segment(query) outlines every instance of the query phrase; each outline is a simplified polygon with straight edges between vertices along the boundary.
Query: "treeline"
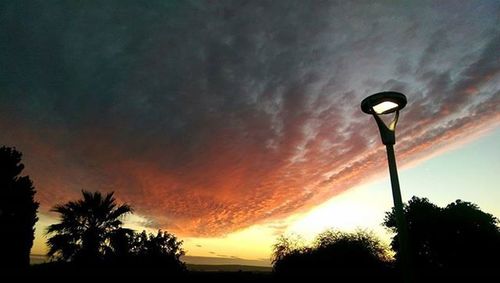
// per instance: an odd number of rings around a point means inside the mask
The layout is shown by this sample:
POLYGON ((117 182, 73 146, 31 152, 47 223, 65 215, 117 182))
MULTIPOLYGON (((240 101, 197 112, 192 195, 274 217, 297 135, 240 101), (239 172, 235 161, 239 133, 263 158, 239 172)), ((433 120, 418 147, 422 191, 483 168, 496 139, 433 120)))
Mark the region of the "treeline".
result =
MULTIPOLYGON (((408 222, 411 264, 411 276, 416 282, 472 280, 472 282, 497 281, 500 277, 498 271, 500 251, 500 232, 497 218, 480 210, 475 204, 458 200, 444 207, 438 207, 425 198, 414 197, 404 206, 404 212, 408 222)), ((368 281, 377 280, 388 282, 400 282, 400 257, 394 210, 386 213, 383 225, 394 233, 390 249, 386 247, 372 233, 361 230, 351 233, 329 230, 317 236, 312 245, 304 245, 297 236, 280 237, 274 247, 273 258, 274 273, 282 278, 308 278, 315 277, 328 278, 348 282, 354 280, 368 281), (389 255, 395 253, 394 259, 389 255)))
POLYGON ((105 265, 109 267, 116 266, 122 268, 145 268, 150 269, 160 268, 166 271, 177 273, 184 271, 186 266, 179 259, 184 253, 181 242, 174 235, 167 232, 160 231, 156 234, 138 233, 130 229, 123 228, 121 219, 124 215, 132 213, 132 208, 127 204, 117 205, 113 193, 103 195, 99 192, 82 191, 83 199, 76 201, 71 201, 62 205, 56 205, 53 210, 60 214, 60 222, 49 226, 46 233, 50 236, 47 242, 49 249, 48 255, 52 260, 70 262, 83 266, 90 266, 105 265))

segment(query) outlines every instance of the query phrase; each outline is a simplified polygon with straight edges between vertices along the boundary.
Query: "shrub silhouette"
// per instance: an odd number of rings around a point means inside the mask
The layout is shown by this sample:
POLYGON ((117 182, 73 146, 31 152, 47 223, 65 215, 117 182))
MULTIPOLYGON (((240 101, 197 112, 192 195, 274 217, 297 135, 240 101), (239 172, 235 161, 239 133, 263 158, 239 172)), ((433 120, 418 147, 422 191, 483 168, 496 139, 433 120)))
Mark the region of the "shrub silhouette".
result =
POLYGON ((139 234, 135 234, 132 240, 132 253, 137 256, 146 258, 150 261, 155 259, 160 260, 167 258, 170 259, 179 260, 182 255, 184 255, 184 252, 181 247, 182 245, 182 241, 179 241, 174 235, 164 231, 159 230, 156 235, 152 234, 147 235, 145 231, 139 234))
POLYGON ((294 239, 289 239, 284 237, 280 237, 274 246, 273 263, 273 272, 280 277, 326 277, 346 280, 365 279, 380 279, 389 277, 389 258, 387 254, 387 249, 371 233, 359 230, 359 231, 352 233, 341 232, 332 230, 328 230, 318 235, 312 247, 298 247, 298 241, 294 239))
MULTIPOLYGON (((276 242, 273 246, 272 263, 274 264, 281 261, 295 253, 300 253, 305 249, 302 238, 298 235, 293 234, 287 237, 282 235, 277 238, 276 242)), ((276 269, 276 265, 274 268, 276 269)))
POLYGON ((104 196, 99 192, 94 192, 82 191, 83 199, 76 201, 71 201, 65 204, 57 205, 52 210, 60 214, 60 222, 49 226, 47 230, 47 234, 54 234, 48 239, 47 243, 50 248, 48 254, 52 259, 68 261, 76 261, 81 263, 92 264, 98 263, 104 259, 105 254, 111 251, 109 244, 110 239, 118 233, 126 233, 126 230, 122 230, 122 222, 120 218, 133 211, 131 207, 125 204, 117 206, 113 193, 109 193, 104 196))
MULTIPOLYGON (((416 274, 423 278, 452 277, 460 278, 471 277, 477 278, 486 277, 499 277, 496 273, 498 266, 498 256, 500 252, 500 232, 497 219, 493 216, 480 210, 475 204, 458 200, 448 205, 444 208, 440 208, 425 198, 414 197, 405 206, 404 210, 408 225, 410 237, 412 261, 416 270, 416 274)), ((385 213, 384 225, 396 233, 394 211, 385 213)), ((400 258, 397 233, 391 244, 396 253, 396 259, 400 258)))
POLYGON ((22 154, 15 149, 4 146, 0 148, 0 237, 0 247, 2 259, 2 268, 8 271, 18 270, 29 266, 29 255, 33 244, 34 236, 34 227, 38 219, 36 215, 39 204, 34 201, 35 190, 32 182, 28 176, 20 176, 24 166, 21 162, 22 154))
POLYGON ((114 251, 113 256, 107 258, 112 265, 124 267, 128 266, 137 269, 146 269, 150 272, 154 272, 161 271, 161 273, 167 272, 171 274, 177 274, 186 270, 185 264, 179 259, 184 253, 182 246, 182 242, 177 239, 175 235, 159 230, 156 235, 152 234, 148 234, 144 231, 140 233, 123 233, 115 234, 111 241, 111 245, 114 251))

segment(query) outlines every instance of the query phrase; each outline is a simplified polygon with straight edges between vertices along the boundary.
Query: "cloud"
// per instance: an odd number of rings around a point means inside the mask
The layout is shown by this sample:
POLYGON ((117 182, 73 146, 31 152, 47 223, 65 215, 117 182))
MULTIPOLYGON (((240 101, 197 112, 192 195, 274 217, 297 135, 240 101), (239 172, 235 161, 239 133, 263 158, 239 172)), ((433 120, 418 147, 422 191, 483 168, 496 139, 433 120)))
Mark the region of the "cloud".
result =
POLYGON ((499 122, 498 108, 499 56, 498 4, 485 1, 470 3, 409 3, 401 4, 286 1, 148 2, 65 3, 41 2, 33 5, 18 1, 0 4, 0 124, 2 142, 23 150, 27 170, 35 182, 43 212, 56 203, 78 197, 81 189, 115 191, 118 198, 133 205, 136 212, 145 217, 148 227, 166 229, 188 236, 217 236, 266 221, 274 221, 295 212, 306 210, 347 189, 378 172, 384 160, 376 127, 359 109, 359 102, 368 94, 389 89, 406 93, 410 102, 402 115, 398 135, 398 157, 406 162, 419 158, 462 135, 470 135, 490 124, 499 122))

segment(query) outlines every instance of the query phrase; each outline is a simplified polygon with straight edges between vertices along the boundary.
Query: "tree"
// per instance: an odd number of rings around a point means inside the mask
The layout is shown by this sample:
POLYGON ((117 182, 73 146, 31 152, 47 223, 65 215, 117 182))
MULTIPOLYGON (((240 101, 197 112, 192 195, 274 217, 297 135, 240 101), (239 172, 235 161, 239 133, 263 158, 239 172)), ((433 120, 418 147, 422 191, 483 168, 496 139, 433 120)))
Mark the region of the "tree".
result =
POLYGON ((295 246, 296 241, 280 237, 274 247, 273 271, 279 276, 292 277, 300 276, 313 277, 328 277, 338 279, 350 280, 361 279, 389 279, 389 259, 387 250, 381 242, 370 232, 359 230, 353 233, 349 233, 331 230, 327 230, 316 237, 316 239, 311 247, 304 246, 300 247, 295 246))
POLYGON ((284 258, 289 256, 294 253, 300 252, 303 248, 303 239, 298 235, 293 234, 287 237, 283 235, 281 235, 277 238, 276 242, 273 246, 273 252, 271 260, 273 264, 284 259, 284 258))
POLYGON ((182 274, 186 269, 185 265, 180 259, 184 254, 182 247, 182 241, 178 240, 175 235, 160 230, 157 234, 147 233, 143 230, 141 233, 131 232, 123 232, 115 233, 110 242, 113 252, 106 257, 107 262, 109 267, 119 269, 123 275, 129 277, 139 275, 144 276, 144 274, 155 277, 170 276, 176 276, 182 274))
POLYGON ((177 240, 176 236, 168 232, 159 230, 156 235, 150 233, 149 235, 144 231, 139 234, 135 234, 132 240, 132 253, 136 255, 141 257, 161 259, 162 258, 171 258, 177 260, 184 254, 182 247, 182 241, 177 240))
POLYGON ((65 204, 57 205, 51 210, 60 214, 60 222, 49 226, 47 230, 47 234, 54 234, 48 239, 47 243, 50 248, 48 254, 51 258, 67 261, 77 261, 87 263, 95 263, 104 259, 105 254, 111 252, 110 241, 117 233, 128 231, 121 227, 123 223, 120 219, 125 215, 132 212, 132 208, 128 204, 117 205, 112 191, 104 196, 99 192, 94 192, 82 191, 83 199, 76 201, 71 201, 65 204))
POLYGON ((29 256, 33 243, 34 237, 35 225, 38 220, 37 216, 38 202, 34 201, 35 189, 29 176, 20 176, 20 175, 25 166, 21 163, 22 153, 13 148, 2 146, 0 149, 0 225, 1 229, 0 238, 1 257, 7 260, 3 261, 3 266, 7 269, 16 269, 29 266, 29 256))
POLYGON ((132 247, 131 252, 132 254, 142 267, 148 266, 150 269, 155 267, 160 268, 164 271, 167 270, 173 272, 183 271, 185 267, 184 263, 179 258, 185 254, 182 248, 182 242, 177 239, 175 235, 160 230, 156 235, 152 234, 148 234, 144 231, 139 234, 135 234, 132 240, 132 247))
POLYGON ((344 264, 348 260, 353 259, 358 264, 363 265, 362 260, 365 260, 367 265, 380 261, 386 262, 390 260, 387 247, 382 244, 378 238, 371 232, 364 230, 358 230, 353 233, 348 233, 332 230, 327 230, 317 236, 314 246, 317 251, 322 249, 326 250, 330 249, 334 250, 338 253, 343 252, 346 256, 338 257, 344 264))
MULTIPOLYGON (((410 248, 412 261, 417 270, 417 274, 427 277, 469 277, 474 276, 475 278, 495 276, 500 250, 500 232, 497 219, 492 215, 481 211, 478 206, 472 203, 458 200, 442 208, 435 205, 425 198, 414 197, 405 206, 404 211, 408 224, 410 239, 410 248)), ((394 232, 397 233, 395 220, 394 211, 385 213, 384 225, 394 232)), ((396 258, 399 258, 398 234, 395 234, 391 245, 396 252, 396 258)))

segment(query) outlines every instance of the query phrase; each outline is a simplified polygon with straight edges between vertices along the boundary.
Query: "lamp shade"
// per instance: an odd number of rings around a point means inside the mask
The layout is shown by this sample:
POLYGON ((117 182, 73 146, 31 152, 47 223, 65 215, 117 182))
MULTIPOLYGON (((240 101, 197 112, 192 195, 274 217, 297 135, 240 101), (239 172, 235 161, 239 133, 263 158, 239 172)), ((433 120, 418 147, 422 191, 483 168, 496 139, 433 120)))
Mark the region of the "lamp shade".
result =
POLYGON ((362 111, 368 114, 386 114, 394 112, 399 110, 405 107, 407 102, 406 96, 401 93, 397 92, 388 91, 386 92, 380 92, 372 95, 364 99, 361 103, 361 107, 362 111))

